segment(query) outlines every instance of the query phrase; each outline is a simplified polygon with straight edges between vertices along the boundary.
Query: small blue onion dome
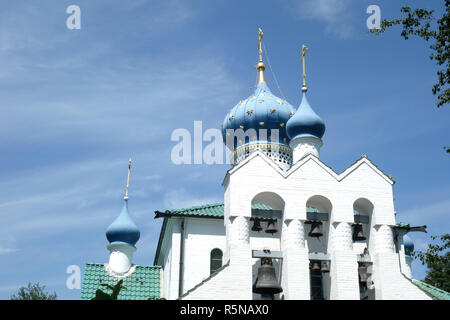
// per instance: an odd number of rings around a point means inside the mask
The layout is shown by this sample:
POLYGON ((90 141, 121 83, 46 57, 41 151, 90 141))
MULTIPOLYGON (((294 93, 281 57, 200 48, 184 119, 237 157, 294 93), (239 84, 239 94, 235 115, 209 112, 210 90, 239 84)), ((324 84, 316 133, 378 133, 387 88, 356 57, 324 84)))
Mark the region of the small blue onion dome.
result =
POLYGON ((122 210, 120 214, 112 223, 107 229, 106 236, 110 244, 119 243, 125 243, 130 245, 134 247, 140 237, 140 232, 137 226, 132 220, 129 215, 128 210, 128 200, 126 199, 122 210))
POLYGON ((306 137, 310 136, 315 137, 321 139, 325 131, 325 124, 321 118, 314 112, 307 100, 306 95, 306 89, 303 92, 303 97, 300 105, 297 111, 293 117, 288 121, 286 127, 288 136, 292 140, 299 137, 306 137))
POLYGON ((404 235, 403 237, 403 241, 405 252, 406 255, 411 256, 414 250, 414 244, 412 240, 408 235, 404 235))
POLYGON ((235 150, 239 146, 246 145, 252 143, 266 143, 279 144, 288 146, 290 140, 286 132, 286 124, 290 118, 294 115, 295 110, 293 106, 286 101, 272 94, 264 79, 257 84, 256 90, 253 95, 235 105, 226 116, 222 125, 223 142, 227 144, 227 129, 237 130, 241 129, 246 133, 253 133, 244 136, 245 141, 237 141, 237 138, 233 138, 235 145, 227 145, 231 150, 232 146, 235 150), (276 140, 276 136, 272 129, 278 129, 278 140, 276 140), (266 132, 259 129, 266 129, 266 132), (255 131, 248 130, 253 128, 255 131))

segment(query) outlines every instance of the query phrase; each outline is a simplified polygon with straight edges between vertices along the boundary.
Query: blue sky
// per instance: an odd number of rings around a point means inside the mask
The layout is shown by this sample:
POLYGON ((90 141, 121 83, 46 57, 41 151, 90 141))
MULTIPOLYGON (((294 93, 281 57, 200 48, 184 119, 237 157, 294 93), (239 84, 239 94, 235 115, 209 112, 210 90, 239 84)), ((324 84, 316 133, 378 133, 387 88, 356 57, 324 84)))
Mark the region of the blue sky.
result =
MULTIPOLYGON (((371 4, 380 5, 382 18, 398 17, 401 6, 425 7, 438 6, 439 2, 417 1, 308 0, 304 1, 186 1, 176 0, 154 1, 47 0, 38 1, 0 1, 0 151, 0 299, 8 299, 20 286, 39 281, 62 299, 80 299, 80 290, 66 289, 66 268, 70 265, 84 266, 84 262, 108 262, 105 230, 121 211, 128 157, 133 157, 129 211, 142 233, 134 259, 136 264, 152 264, 161 222, 153 219, 153 211, 224 201, 221 181, 229 165, 173 165, 169 156, 175 143, 169 140, 172 131, 180 127, 193 131, 193 120, 202 120, 204 128, 218 128, 228 110, 250 94, 254 84, 258 27, 262 28, 271 63, 286 99, 296 107, 301 102, 299 53, 302 42, 309 47, 307 59, 308 100, 327 125, 320 159, 340 173, 363 154, 396 179, 394 187, 397 220, 417 225, 427 224, 430 235, 449 232, 450 192, 449 156, 441 148, 450 144, 449 107, 437 108, 431 89, 436 80, 437 66, 429 58, 428 45, 421 39, 402 40, 399 27, 379 37, 368 34, 366 8, 371 4), (71 3, 81 7, 81 30, 68 30, 66 9, 71 3)), ((418 249, 425 249, 429 235, 415 232, 412 236, 418 249)), ((423 279, 426 269, 415 261, 413 272, 414 278, 423 279)), ((266 73, 272 92, 279 95, 270 72, 266 73)))

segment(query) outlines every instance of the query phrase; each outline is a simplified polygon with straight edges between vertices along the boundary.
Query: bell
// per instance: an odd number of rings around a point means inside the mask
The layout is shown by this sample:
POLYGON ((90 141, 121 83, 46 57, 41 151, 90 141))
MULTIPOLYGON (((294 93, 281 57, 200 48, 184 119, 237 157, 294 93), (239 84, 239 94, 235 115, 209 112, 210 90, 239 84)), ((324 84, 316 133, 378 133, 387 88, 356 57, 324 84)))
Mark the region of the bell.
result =
POLYGON ((322 222, 313 221, 311 226, 311 230, 308 235, 311 237, 319 237, 323 236, 323 234, 320 227, 322 224, 322 222))
POLYGON ((360 283, 365 284, 367 283, 368 278, 367 267, 361 265, 361 266, 358 267, 359 281, 360 283))
POLYGON ((255 217, 253 227, 251 229, 252 231, 256 231, 258 232, 262 230, 262 227, 261 227, 259 219, 256 219, 255 217))
POLYGON ((328 273, 330 272, 330 268, 329 263, 328 261, 323 261, 321 265, 321 267, 320 271, 323 273, 328 273))
POLYGON ((355 224, 353 227, 353 241, 362 241, 366 240, 366 238, 363 233, 363 228, 362 224, 355 224))
POLYGON ((253 292, 261 294, 265 296, 279 293, 283 291, 281 287, 278 283, 275 272, 275 268, 273 267, 271 258, 261 258, 261 265, 258 269, 258 273, 256 281, 253 287, 253 292))
POLYGON ((267 227, 265 231, 267 233, 272 233, 272 234, 277 232, 278 231, 275 226, 275 222, 274 220, 270 220, 268 223, 267 227))
POLYGON ((319 261, 313 261, 312 263, 311 270, 314 271, 319 271, 321 270, 320 263, 319 261))

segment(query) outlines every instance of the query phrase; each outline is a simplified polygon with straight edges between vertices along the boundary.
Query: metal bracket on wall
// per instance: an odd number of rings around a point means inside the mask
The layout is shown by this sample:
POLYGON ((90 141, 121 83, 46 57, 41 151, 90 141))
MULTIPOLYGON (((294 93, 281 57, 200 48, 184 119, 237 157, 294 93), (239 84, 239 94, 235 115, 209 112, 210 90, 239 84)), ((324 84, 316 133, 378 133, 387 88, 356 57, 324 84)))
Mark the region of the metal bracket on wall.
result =
POLYGON ((283 259, 283 256, 282 251, 261 250, 252 250, 252 257, 255 258, 266 258, 283 259))
POLYGON ((282 211, 280 210, 274 210, 256 209, 252 209, 252 218, 256 218, 255 217, 263 219, 269 219, 267 220, 274 219, 280 219, 281 221, 282 215, 282 211))
POLYGON ((357 223, 368 224, 369 222, 369 216, 361 215, 357 214, 359 215, 354 215, 354 222, 357 223))
POLYGON ((371 258, 369 254, 358 254, 357 257, 357 262, 361 262, 370 263, 372 262, 371 258))
POLYGON ((307 220, 309 221, 327 221, 329 220, 328 213, 311 212, 307 212, 307 220))
POLYGON ((314 260, 327 261, 331 260, 331 255, 329 254, 324 253, 320 252, 313 252, 309 253, 309 260, 314 260))

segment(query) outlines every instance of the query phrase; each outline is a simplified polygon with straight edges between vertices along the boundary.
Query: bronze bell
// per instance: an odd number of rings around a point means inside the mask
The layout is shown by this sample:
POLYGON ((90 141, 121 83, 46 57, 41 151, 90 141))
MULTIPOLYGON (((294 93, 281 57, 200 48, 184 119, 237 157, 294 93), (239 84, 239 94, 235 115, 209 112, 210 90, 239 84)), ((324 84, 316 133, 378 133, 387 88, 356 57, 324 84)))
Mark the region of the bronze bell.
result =
POLYGON ((313 261, 311 264, 311 270, 314 271, 319 271, 321 270, 320 263, 319 261, 313 261))
POLYGON ((366 236, 365 238, 363 231, 363 227, 362 224, 355 224, 353 227, 353 241, 362 241, 366 240, 366 236))
POLYGON ((328 273, 330 272, 330 268, 329 263, 328 261, 323 261, 321 265, 321 267, 320 271, 323 273, 328 273))
POLYGON ((258 269, 258 273, 257 278, 253 287, 253 292, 258 293, 264 295, 271 295, 279 293, 283 291, 281 287, 278 283, 275 272, 275 268, 273 267, 271 258, 261 258, 261 265, 258 269))
POLYGON ((274 220, 270 220, 268 223, 267 227, 265 231, 267 233, 272 233, 272 234, 277 232, 278 231, 275 226, 275 222, 274 220))
POLYGON ((259 219, 255 218, 254 219, 253 227, 251 229, 252 231, 256 231, 258 232, 262 230, 262 227, 261 227, 259 219))
POLYGON ((318 237, 323 236, 321 229, 322 222, 313 221, 311 226, 311 230, 308 235, 311 237, 318 237))
POLYGON ((367 283, 368 278, 367 267, 361 265, 358 267, 359 281, 360 283, 365 284, 367 283))

